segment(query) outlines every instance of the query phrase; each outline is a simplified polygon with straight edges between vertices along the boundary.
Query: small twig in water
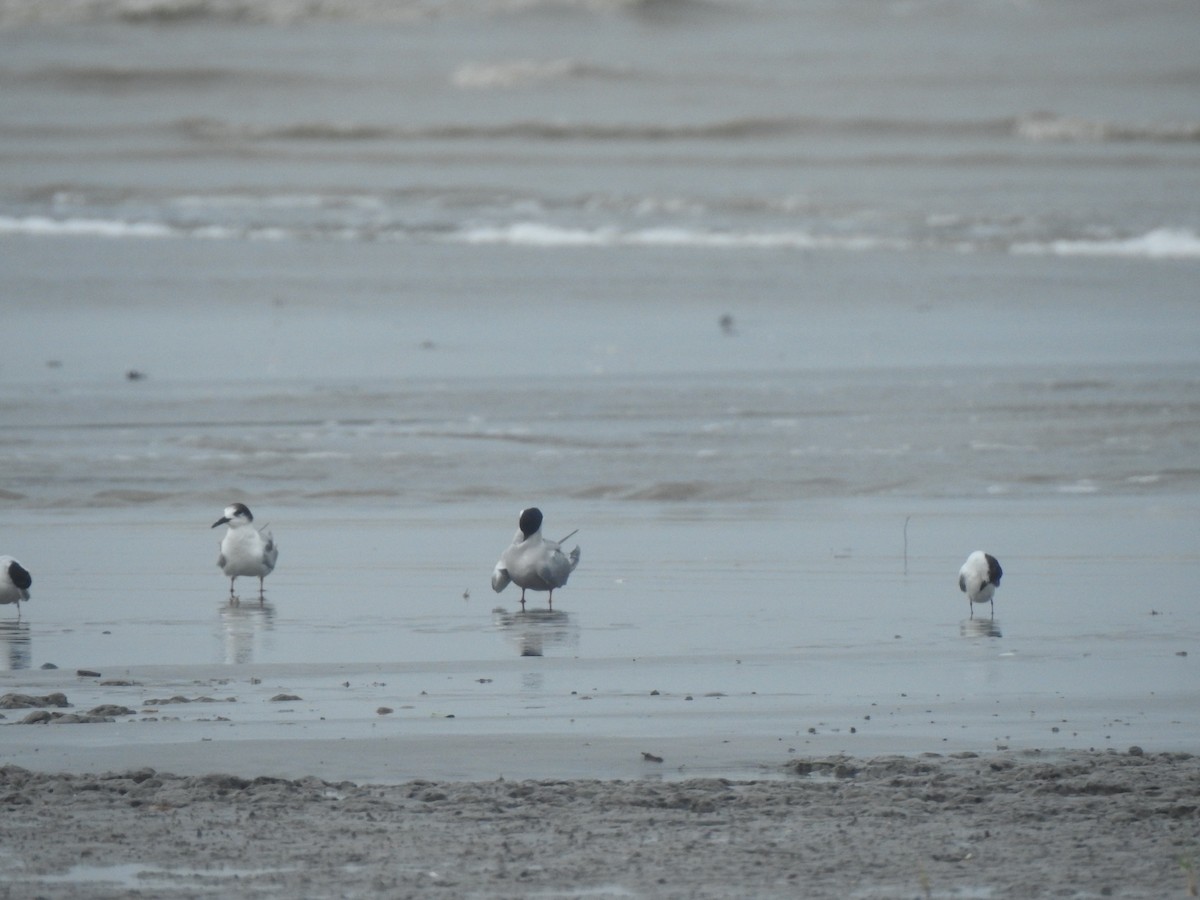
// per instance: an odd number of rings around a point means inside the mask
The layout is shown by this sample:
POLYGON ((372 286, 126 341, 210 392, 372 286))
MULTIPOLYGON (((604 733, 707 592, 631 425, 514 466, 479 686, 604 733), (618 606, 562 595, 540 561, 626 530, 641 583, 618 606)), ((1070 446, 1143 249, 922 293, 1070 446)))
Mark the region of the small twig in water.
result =
POLYGON ((1196 864, 1193 859, 1186 857, 1181 857, 1179 863, 1186 876, 1186 895, 1189 897, 1196 897, 1200 896, 1200 881, 1198 881, 1198 873, 1196 864))
POLYGON ((919 865, 919 882, 926 900, 930 900, 932 896, 931 883, 929 876, 923 865, 919 865))
POLYGON ((903 559, 904 567, 903 574, 907 577, 908 571, 908 542, 907 531, 909 522, 913 516, 910 515, 905 518, 903 530, 903 542, 904 546, 903 559))

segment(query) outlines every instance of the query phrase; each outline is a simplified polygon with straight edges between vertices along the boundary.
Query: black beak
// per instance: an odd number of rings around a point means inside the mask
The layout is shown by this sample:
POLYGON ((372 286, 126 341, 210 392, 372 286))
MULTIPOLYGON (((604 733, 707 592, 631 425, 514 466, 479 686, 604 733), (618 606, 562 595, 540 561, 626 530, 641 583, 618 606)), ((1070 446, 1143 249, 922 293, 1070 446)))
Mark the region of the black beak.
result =
POLYGON ((222 517, 211 526, 211 528, 215 528, 221 525, 226 524, 231 520, 227 517, 222 517))

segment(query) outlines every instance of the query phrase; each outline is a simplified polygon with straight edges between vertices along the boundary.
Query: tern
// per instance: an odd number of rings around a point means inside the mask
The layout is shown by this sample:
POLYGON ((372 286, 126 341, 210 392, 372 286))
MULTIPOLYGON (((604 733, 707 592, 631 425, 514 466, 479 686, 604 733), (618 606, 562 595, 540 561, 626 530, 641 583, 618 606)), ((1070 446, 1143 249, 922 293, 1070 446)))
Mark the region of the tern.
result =
POLYGON ((32 583, 31 574, 16 560, 10 556, 0 556, 0 604, 16 603, 17 607, 17 615, 20 619, 20 601, 30 601, 29 589, 32 583))
POLYGON ((522 511, 519 517, 519 529, 510 545, 505 549, 492 574, 491 583, 494 590, 500 593, 511 581, 522 589, 520 604, 525 611, 525 590, 549 591, 548 607, 552 610, 553 590, 564 586, 580 560, 580 549, 577 545, 568 556, 562 552, 561 544, 577 532, 572 532, 558 542, 545 539, 541 532, 543 515, 539 508, 533 507, 522 511))
POLYGON ((994 618, 994 594, 1004 572, 996 558, 981 551, 976 551, 970 554, 960 570, 958 582, 961 591, 967 594, 972 619, 973 617, 973 604, 988 602, 991 606, 992 614, 994 618))
POLYGON ((263 579, 274 570, 278 554, 278 548, 269 529, 265 526, 261 529, 253 525, 253 515, 247 506, 241 503, 235 503, 224 508, 224 515, 213 524, 212 529, 224 524, 229 526, 221 542, 217 564, 231 580, 230 598, 233 603, 238 599, 234 592, 234 582, 238 576, 258 577, 260 581, 260 603, 263 599, 263 579))

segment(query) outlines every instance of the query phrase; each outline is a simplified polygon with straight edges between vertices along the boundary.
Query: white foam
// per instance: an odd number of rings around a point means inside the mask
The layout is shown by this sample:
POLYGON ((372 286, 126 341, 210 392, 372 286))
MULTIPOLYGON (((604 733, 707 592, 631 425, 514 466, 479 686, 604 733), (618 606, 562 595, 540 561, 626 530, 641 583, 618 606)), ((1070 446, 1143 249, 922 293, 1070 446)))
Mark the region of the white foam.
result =
POLYGON ((128 222, 116 220, 81 218, 55 219, 42 216, 14 217, 0 216, 0 235, 57 236, 92 236, 112 238, 161 238, 177 236, 178 232, 165 224, 150 222, 128 222))
POLYGON ((612 246, 619 242, 617 229, 581 229, 550 226, 538 223, 515 223, 517 224, 468 228, 451 236, 451 240, 472 244, 505 244, 519 246, 551 247, 560 246, 612 246))
POLYGON ((1188 229, 1168 228, 1158 228, 1139 236, 1121 239, 1061 240, 1015 244, 1011 249, 1013 253, 1022 254, 1072 256, 1105 256, 1153 259, 1191 259, 1200 258, 1200 236, 1188 229))
MULTIPOLYGON (((0 216, 0 237, 93 237, 115 239, 191 238, 201 240, 240 240, 277 242, 316 239, 342 241, 431 239, 468 244, 542 248, 631 247, 748 251, 759 250, 855 252, 888 251, 900 252, 924 246, 920 241, 889 235, 858 232, 822 234, 800 229, 758 230, 723 230, 671 225, 631 228, 618 225, 562 225, 533 218, 508 223, 468 225, 446 233, 367 227, 346 223, 330 225, 315 222, 299 227, 266 221, 260 224, 194 221, 186 223, 77 216, 29 216, 0 216)), ((1153 260, 1200 259, 1200 235, 1191 229, 1162 227, 1134 237, 1071 238, 1013 243, 1009 252, 1029 255, 1119 257, 1153 260)), ((266 207, 323 208, 327 201, 317 196, 296 195, 267 198, 266 207)), ((219 204, 237 206, 241 200, 224 196, 219 204)), ((195 201, 188 197, 179 205, 189 206, 195 201)), ((352 200, 352 209, 366 206, 352 200)))
POLYGON ((712 249, 758 249, 831 250, 861 251, 885 249, 900 250, 909 246, 906 242, 895 239, 866 235, 824 236, 801 231, 758 232, 710 231, 673 227, 622 230, 614 227, 570 228, 539 223, 526 222, 504 225, 479 226, 462 230, 450 236, 450 240, 473 244, 501 244, 517 246, 554 247, 602 247, 633 246, 712 249))
POLYGON ((191 237, 204 240, 231 240, 240 238, 242 234, 241 230, 218 225, 207 225, 193 229, 189 234, 191 237))

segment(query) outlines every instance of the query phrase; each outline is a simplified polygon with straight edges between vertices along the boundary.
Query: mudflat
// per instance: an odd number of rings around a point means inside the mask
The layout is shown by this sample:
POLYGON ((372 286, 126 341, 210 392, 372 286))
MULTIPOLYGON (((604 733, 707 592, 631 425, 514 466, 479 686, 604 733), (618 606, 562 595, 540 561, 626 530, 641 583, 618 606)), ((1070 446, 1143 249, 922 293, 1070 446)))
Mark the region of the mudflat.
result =
POLYGON ((149 769, 82 775, 37 773, 15 766, 0 767, 0 795, 6 811, 0 822, 0 889, 6 897, 226 896, 553 897, 1097 897, 1154 898, 1195 896, 1200 847, 1200 758, 1184 753, 1147 753, 1134 746, 1125 751, 969 753, 947 755, 797 758, 765 779, 416 781, 376 784, 213 774, 184 777, 149 769))

